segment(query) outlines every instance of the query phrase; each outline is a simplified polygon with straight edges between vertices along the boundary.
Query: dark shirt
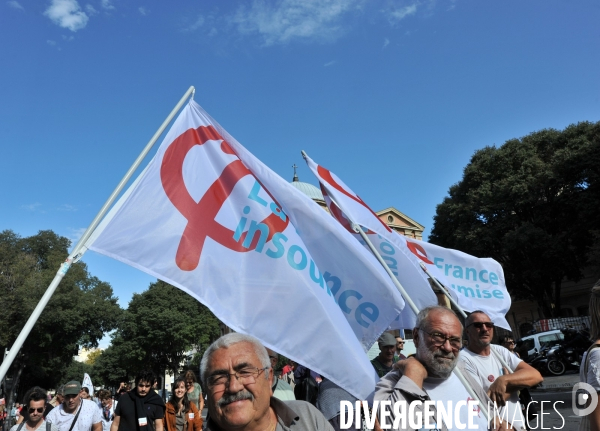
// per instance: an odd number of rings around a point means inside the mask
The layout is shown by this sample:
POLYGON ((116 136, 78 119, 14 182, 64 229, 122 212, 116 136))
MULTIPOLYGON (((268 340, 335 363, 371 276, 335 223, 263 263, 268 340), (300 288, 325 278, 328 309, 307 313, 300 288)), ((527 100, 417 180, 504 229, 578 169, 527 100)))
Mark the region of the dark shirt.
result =
MULTIPOLYGON (((139 429, 135 408, 135 400, 129 392, 121 396, 115 410, 115 416, 120 416, 119 431, 130 431, 139 429)), ((164 404, 160 405, 162 401, 156 393, 151 391, 146 397, 141 398, 144 403, 144 405, 147 421, 147 431, 155 431, 154 421, 157 419, 163 419, 164 417, 165 408, 164 404), (150 399, 154 403, 149 403, 150 399)))
POLYGON ((371 362, 377 373, 380 378, 384 376, 390 371, 392 370, 392 366, 388 367, 380 363, 377 357, 370 361, 371 362))

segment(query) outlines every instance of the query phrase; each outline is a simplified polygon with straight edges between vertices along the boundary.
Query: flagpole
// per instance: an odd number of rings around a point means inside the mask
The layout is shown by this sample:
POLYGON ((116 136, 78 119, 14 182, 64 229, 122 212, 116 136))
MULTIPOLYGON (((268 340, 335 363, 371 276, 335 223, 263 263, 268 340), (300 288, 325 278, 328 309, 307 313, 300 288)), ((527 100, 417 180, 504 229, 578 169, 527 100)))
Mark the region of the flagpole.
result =
MULTIPOLYGON (((377 259, 384 268, 397 288, 411 308, 416 316, 420 311, 417 307, 401 284, 397 279, 383 258, 359 225, 351 221, 353 227, 361 236, 377 259)), ((453 372, 461 382, 471 397, 479 402, 482 407, 484 403, 479 398, 470 385, 458 367, 455 367, 453 372)), ((489 419, 487 408, 482 410, 487 421, 489 419)), ((336 205, 338 204, 332 199, 336 205)))
MULTIPOLYGON (((465 320, 467 317, 466 313, 462 308, 454 299, 449 293, 445 286, 444 286, 430 273, 426 267, 423 262, 419 262, 422 269, 427 275, 436 285, 441 291, 449 300, 460 313, 465 320)), ((510 375, 514 372, 512 369, 501 356, 499 353, 492 349, 491 350, 492 354, 499 360, 503 367, 505 367, 508 371, 510 375)))
POLYGON ((160 136, 189 97, 194 94, 195 88, 191 86, 177 104, 155 133, 114 190, 75 246, 64 263, 62 263, 54 278, 29 318, 0 366, 0 382, 4 378, 17 355, 36 322, 58 286, 60 282, 69 270, 72 264, 76 262, 82 257, 86 250, 84 245, 112 205, 143 160, 150 151, 160 136))

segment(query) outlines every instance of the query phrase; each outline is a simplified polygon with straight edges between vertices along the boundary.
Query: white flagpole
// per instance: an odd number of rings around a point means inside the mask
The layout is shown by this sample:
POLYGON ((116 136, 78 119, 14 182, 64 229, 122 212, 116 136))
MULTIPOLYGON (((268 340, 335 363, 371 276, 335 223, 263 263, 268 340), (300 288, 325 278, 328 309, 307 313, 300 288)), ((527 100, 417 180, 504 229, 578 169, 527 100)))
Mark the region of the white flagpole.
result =
MULTIPOLYGON (((351 224, 353 229, 358 232, 376 258, 383 267, 402 296, 407 304, 411 307, 416 316, 420 311, 414 302, 403 287, 375 247, 359 225, 349 218, 351 224)), ((480 406, 485 405, 475 392, 458 367, 455 367, 453 372, 461 382, 471 397, 479 402, 480 406)), ((486 402, 486 408, 480 408, 489 423, 489 416, 486 402)), ((338 208, 342 209, 342 207, 338 205, 333 196, 328 196, 338 208)), ((305 159, 308 155, 303 151, 300 152, 305 159)))
MULTIPOLYGON (((415 314, 419 314, 419 310, 406 291, 397 279, 370 240, 359 225, 351 221, 353 227, 361 236, 377 259, 387 272, 391 279, 415 314)), ((455 367, 453 372, 461 382, 471 397, 479 402, 482 411, 487 421, 489 421, 489 418, 487 408, 483 408, 484 404, 474 391, 458 367, 455 367)), ((333 202, 337 205, 337 204, 330 195, 333 202)))
POLYGON ((191 95, 193 97, 195 89, 192 85, 184 95, 150 140, 146 146, 129 169, 86 230, 64 263, 62 263, 56 275, 32 313, 0 366, 0 381, 2 381, 36 322, 64 276, 69 270, 72 263, 76 262, 85 254, 84 245, 112 205, 143 160, 179 110, 191 95))
MULTIPOLYGON (((422 269, 443 293, 455 307, 460 313, 465 320, 467 317, 466 313, 462 308, 454 299, 449 293, 445 286, 444 286, 434 277, 431 274, 427 269, 423 262, 419 262, 422 269)), ((510 375, 514 372, 512 369, 499 354, 495 350, 491 349, 492 354, 499 360, 503 367, 505 367, 508 371, 510 375)))

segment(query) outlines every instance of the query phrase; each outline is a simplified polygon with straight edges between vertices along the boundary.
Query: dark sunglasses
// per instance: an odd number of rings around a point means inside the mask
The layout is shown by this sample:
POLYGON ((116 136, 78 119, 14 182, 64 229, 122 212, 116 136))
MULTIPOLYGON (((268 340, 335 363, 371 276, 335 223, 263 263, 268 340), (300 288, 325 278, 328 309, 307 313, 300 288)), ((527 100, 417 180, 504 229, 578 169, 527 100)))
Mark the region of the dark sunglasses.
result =
POLYGON ((44 407, 40 407, 38 408, 30 408, 28 409, 28 413, 31 414, 37 411, 37 413, 43 413, 43 412, 45 408, 44 407))
POLYGON ((495 326, 496 325, 492 322, 474 322, 468 325, 469 326, 474 326, 478 329, 482 329, 484 325, 486 328, 487 329, 493 329, 495 326))

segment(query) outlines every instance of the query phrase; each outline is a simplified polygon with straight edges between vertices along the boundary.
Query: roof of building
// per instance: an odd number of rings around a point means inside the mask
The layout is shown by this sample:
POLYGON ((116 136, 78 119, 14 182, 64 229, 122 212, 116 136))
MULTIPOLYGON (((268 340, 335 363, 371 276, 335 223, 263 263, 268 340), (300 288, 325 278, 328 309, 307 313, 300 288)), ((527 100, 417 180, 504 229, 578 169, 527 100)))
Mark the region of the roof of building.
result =
POLYGON ((294 180, 290 184, 299 190, 312 199, 321 200, 319 201, 324 201, 324 198, 320 189, 313 185, 308 183, 297 181, 299 180, 294 180))

